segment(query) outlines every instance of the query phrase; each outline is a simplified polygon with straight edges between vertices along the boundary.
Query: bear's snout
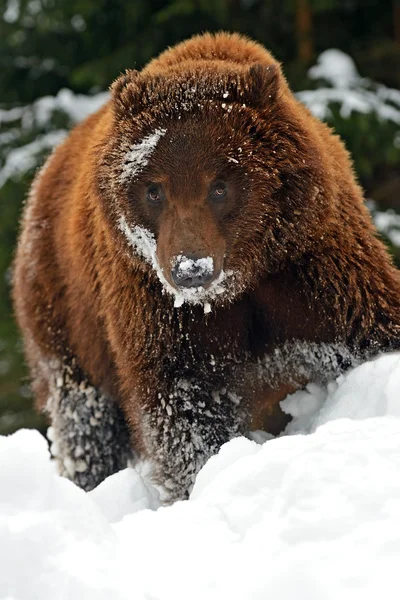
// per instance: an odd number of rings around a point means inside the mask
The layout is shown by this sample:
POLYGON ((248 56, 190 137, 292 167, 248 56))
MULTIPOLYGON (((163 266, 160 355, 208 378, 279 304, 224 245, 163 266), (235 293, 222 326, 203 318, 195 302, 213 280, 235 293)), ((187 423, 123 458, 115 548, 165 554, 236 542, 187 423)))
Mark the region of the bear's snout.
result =
POLYGON ((171 270, 171 276, 174 283, 177 287, 186 288, 204 287, 214 279, 214 261, 212 257, 201 257, 194 255, 184 256, 186 255, 179 255, 173 262, 173 266, 171 270))

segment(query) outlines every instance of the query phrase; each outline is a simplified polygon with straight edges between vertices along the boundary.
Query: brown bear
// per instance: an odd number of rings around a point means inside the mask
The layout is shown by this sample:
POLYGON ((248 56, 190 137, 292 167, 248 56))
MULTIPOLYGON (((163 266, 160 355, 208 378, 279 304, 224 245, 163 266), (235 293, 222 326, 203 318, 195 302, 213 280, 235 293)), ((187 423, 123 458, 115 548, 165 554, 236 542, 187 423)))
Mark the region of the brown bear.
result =
POLYGON ((284 422, 278 403, 286 394, 312 380, 325 380, 372 354, 400 347, 400 278, 374 228, 354 176, 351 161, 341 141, 293 97, 276 61, 263 47, 237 34, 199 35, 166 51, 140 71, 129 71, 113 84, 110 102, 73 130, 67 140, 55 150, 34 182, 26 209, 15 263, 14 300, 39 409, 47 411, 52 423, 49 433, 61 472, 88 490, 138 456, 150 461, 154 481, 161 485, 167 500, 186 497, 202 464, 227 441, 252 429, 279 430, 284 422))

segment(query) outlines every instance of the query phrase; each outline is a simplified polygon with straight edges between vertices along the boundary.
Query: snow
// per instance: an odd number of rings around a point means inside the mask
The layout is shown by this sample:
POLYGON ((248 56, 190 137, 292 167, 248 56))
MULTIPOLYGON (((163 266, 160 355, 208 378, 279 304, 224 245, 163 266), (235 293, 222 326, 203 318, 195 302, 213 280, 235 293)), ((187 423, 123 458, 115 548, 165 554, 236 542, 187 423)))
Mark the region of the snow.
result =
POLYGON ((332 115, 330 105, 335 104, 340 105, 340 113, 343 118, 349 118, 353 112, 365 114, 375 113, 381 121, 388 121, 400 125, 400 91, 388 88, 380 84, 375 84, 367 78, 361 78, 351 57, 337 49, 330 49, 325 51, 318 57, 317 64, 309 69, 308 75, 313 79, 326 81, 330 87, 320 87, 315 90, 306 90, 297 93, 297 98, 306 105, 315 116, 323 120, 328 120, 332 115))
POLYGON ((333 87, 342 88, 347 88, 360 82, 360 78, 354 62, 350 56, 339 50, 333 48, 325 51, 320 54, 317 60, 317 64, 309 69, 308 74, 312 79, 326 79, 333 87))
POLYGON ((385 235, 391 242, 395 246, 400 247, 400 215, 395 213, 395 211, 391 209, 386 210, 388 211, 379 211, 375 210, 373 214, 373 219, 376 226, 378 230, 385 235))
POLYGON ((374 111, 382 121, 391 121, 400 125, 400 101, 397 107, 392 106, 384 103, 378 95, 371 91, 360 89, 348 89, 320 88, 316 90, 298 92, 296 97, 308 107, 315 116, 323 120, 327 120, 331 115, 330 104, 340 104, 340 113, 343 118, 349 118, 353 112, 368 114, 374 111))
POLYGON ((314 384, 283 401, 283 407, 295 416, 286 435, 260 444, 242 437, 231 441, 209 460, 198 476, 190 500, 159 508, 158 492, 146 478, 146 469, 117 472, 88 494, 56 474, 44 440, 37 432, 24 430, 0 440, 0 598, 23 600, 64 598, 74 600, 188 600, 263 600, 270 597, 280 600, 370 600, 383 596, 389 600, 398 598, 397 568, 400 549, 400 404, 400 354, 391 353, 361 365, 323 388, 314 384))
POLYGON ((42 356, 41 367, 48 375, 49 393, 45 409, 52 423, 46 434, 51 444, 51 453, 54 458, 59 473, 68 477, 83 489, 91 490, 111 474, 127 467, 132 459, 132 454, 127 427, 116 405, 105 395, 96 389, 87 381, 83 379, 78 382, 70 375, 70 371, 58 360, 48 360, 42 356))
POLYGON ((212 257, 208 257, 197 259, 191 259, 179 254, 176 258, 175 263, 177 266, 177 275, 180 277, 191 277, 194 275, 199 275, 197 276, 212 274, 214 270, 214 265, 212 257))
POLYGON ((35 168, 39 161, 38 157, 46 151, 50 151, 62 141, 69 133, 63 129, 48 131, 49 124, 54 113, 58 111, 65 114, 71 126, 77 123, 102 106, 109 96, 108 92, 103 92, 90 96, 75 94, 69 89, 61 89, 56 96, 46 96, 39 99, 31 105, 7 109, 0 109, 0 126, 14 124, 19 127, 20 131, 15 127, 10 131, 0 133, 2 145, 12 142, 21 134, 25 137, 38 129, 46 132, 41 135, 37 135, 34 141, 6 151, 4 164, 0 168, 0 188, 10 179, 18 178, 35 168), (18 135, 12 133, 19 131, 18 135))
POLYGON ((302 433, 315 432, 318 427, 336 419, 349 418, 356 420, 361 420, 388 415, 400 417, 400 353, 386 354, 378 359, 360 365, 349 374, 342 375, 324 387, 312 383, 307 385, 306 389, 287 397, 281 404, 283 410, 293 416, 293 421, 288 425, 287 432, 302 433), (358 393, 362 389, 362 394, 358 393))
POLYGON ((8 0, 6 6, 6 8, 3 14, 3 20, 8 23, 14 23, 18 20, 20 12, 20 9, 19 0, 8 0))
POLYGON ((336 377, 342 372, 344 364, 355 367, 360 363, 360 357, 358 356, 342 343, 319 343, 294 340, 287 342, 276 348, 273 353, 265 355, 258 363, 257 377, 271 387, 278 387, 283 375, 287 382, 296 387, 301 386, 303 381, 309 381, 313 378, 322 384, 336 377))
POLYGON ((76 94, 70 90, 64 88, 59 91, 56 96, 45 96, 37 100, 31 105, 0 110, 0 124, 3 122, 11 122, 22 118, 22 128, 26 130, 30 128, 33 121, 38 125, 44 126, 48 124, 52 116, 55 111, 61 111, 67 115, 73 124, 77 123, 100 108, 109 98, 109 92, 101 92, 92 96, 79 94, 76 94))
POLYGON ((123 182, 134 179, 146 166, 150 157, 156 148, 161 137, 165 135, 166 129, 159 128, 152 133, 146 136, 137 143, 133 145, 127 153, 124 159, 123 168, 122 172, 120 176, 120 181, 123 182))
POLYGON ((0 170, 0 188, 11 178, 19 177, 31 170, 37 165, 37 155, 42 152, 49 151, 61 142, 66 137, 67 132, 63 130, 57 130, 41 136, 32 142, 23 146, 11 150, 8 154, 4 165, 0 170))
POLYGON ((224 284, 227 279, 230 278, 232 283, 232 287, 234 287, 233 278, 233 272, 221 270, 221 271, 217 278, 212 281, 208 288, 201 287, 189 288, 179 288, 179 290, 170 286, 169 293, 171 290, 174 297, 174 305, 177 309, 185 303, 185 302, 191 304, 202 304, 204 308, 204 312, 207 313, 211 311, 211 307, 210 300, 214 299, 218 296, 225 293, 226 289, 224 284))

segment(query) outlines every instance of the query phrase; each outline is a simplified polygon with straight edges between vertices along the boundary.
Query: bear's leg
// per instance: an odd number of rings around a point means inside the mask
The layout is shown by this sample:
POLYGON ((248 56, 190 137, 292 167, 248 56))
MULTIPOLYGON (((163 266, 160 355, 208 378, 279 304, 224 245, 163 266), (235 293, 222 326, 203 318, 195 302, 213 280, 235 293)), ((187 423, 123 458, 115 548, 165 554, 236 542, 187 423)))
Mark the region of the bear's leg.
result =
POLYGON ((198 472, 209 458, 218 452, 221 446, 233 438, 244 434, 247 429, 245 411, 240 398, 235 390, 211 385, 205 376, 202 381, 190 379, 176 379, 167 391, 159 393, 148 402, 145 412, 141 414, 141 422, 138 429, 141 433, 143 448, 153 467, 153 480, 162 487, 162 496, 165 503, 188 497, 198 472))
POLYGON ((91 490, 110 475, 127 467, 132 455, 128 429, 121 411, 112 399, 104 395, 84 378, 75 376, 71 369, 62 368, 53 376, 50 388, 50 396, 47 402, 46 411, 51 419, 51 426, 48 431, 48 436, 51 441, 51 452, 58 464, 60 474, 69 478, 77 485, 87 491, 91 490))

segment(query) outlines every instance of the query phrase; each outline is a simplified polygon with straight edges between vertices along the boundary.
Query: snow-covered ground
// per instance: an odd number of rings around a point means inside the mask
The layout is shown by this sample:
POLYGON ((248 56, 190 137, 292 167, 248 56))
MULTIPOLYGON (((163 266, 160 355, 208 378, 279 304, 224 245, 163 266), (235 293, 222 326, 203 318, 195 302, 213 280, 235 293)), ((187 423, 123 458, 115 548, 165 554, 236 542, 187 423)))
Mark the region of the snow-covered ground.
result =
POLYGON ((0 600, 267 600, 365 600, 383 597, 387 600, 399 598, 398 570, 400 549, 400 354, 389 354, 362 365, 323 389, 313 385, 285 400, 282 407, 294 416, 286 435, 260 444, 242 437, 225 445, 217 456, 211 458, 199 474, 190 500, 160 508, 156 489, 146 480, 145 473, 127 469, 109 478, 88 495, 55 473, 45 441, 37 432, 24 430, 0 440, 0 600))

